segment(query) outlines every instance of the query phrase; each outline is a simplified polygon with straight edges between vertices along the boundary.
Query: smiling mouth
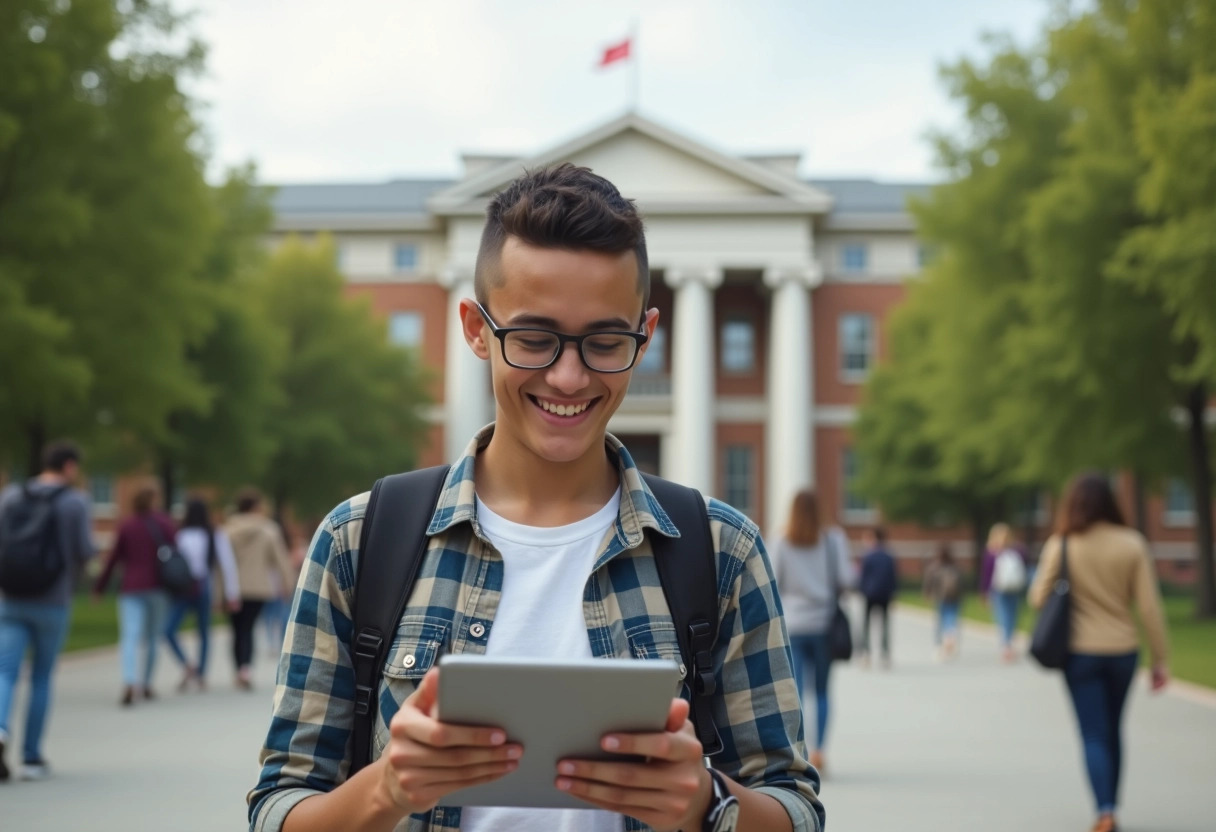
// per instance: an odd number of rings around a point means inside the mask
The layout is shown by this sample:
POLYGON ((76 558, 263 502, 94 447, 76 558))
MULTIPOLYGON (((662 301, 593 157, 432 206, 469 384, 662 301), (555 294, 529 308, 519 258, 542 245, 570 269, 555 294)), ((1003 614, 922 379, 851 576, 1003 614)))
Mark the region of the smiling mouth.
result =
POLYGON ((552 415, 569 418, 580 415, 599 401, 599 396, 576 405, 567 405, 550 402, 529 394, 529 398, 533 403, 546 412, 552 415))

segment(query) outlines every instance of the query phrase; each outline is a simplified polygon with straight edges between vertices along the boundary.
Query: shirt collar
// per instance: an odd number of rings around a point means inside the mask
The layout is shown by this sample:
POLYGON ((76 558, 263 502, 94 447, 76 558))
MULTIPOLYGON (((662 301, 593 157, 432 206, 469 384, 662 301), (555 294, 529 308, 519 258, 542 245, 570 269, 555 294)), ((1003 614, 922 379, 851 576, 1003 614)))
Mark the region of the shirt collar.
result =
MULTIPOLYGON (((626 548, 633 548, 641 544, 645 530, 652 529, 668 537, 679 538, 679 531, 650 490, 624 445, 612 434, 605 434, 605 448, 617 464, 621 486, 621 497, 617 523, 617 533, 623 540, 626 548)), ((431 536, 441 533, 460 523, 468 522, 479 537, 484 537, 477 521, 474 470, 477 454, 488 445, 494 431, 494 424, 490 424, 479 431, 470 442, 462 455, 450 468, 426 533, 431 536)))

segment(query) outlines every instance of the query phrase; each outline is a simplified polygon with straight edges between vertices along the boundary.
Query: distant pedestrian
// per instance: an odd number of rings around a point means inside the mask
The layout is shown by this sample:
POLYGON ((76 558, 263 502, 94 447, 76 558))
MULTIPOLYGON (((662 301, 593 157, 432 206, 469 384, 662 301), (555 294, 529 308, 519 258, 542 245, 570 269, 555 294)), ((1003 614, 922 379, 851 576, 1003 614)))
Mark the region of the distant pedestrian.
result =
POLYGON ((832 660, 828 635, 839 595, 854 585, 848 542, 843 531, 839 527, 823 528, 816 495, 811 491, 803 489, 794 496, 785 532, 775 541, 773 554, 778 590, 782 603, 793 656, 793 671, 802 700, 808 674, 813 677, 817 714, 815 746, 809 760, 823 776, 825 768, 824 753, 829 715, 829 679, 832 660))
POLYGON ((1021 599, 1028 583, 1028 572, 1025 552, 1015 542, 1011 528, 1006 523, 996 523, 990 530, 982 562, 979 591, 992 610, 999 633, 1003 662, 1013 662, 1016 658, 1013 642, 1021 599))
POLYGON ((1139 532, 1127 527, 1107 480, 1100 472, 1081 475, 1069 486, 1056 526, 1057 531, 1045 544, 1040 566, 1028 596, 1035 609, 1043 605, 1060 575, 1062 541, 1066 540, 1065 558, 1071 597, 1070 653, 1064 674, 1081 733, 1086 765, 1098 815, 1092 832, 1115 831, 1122 758, 1121 722, 1125 703, 1138 663, 1139 637, 1131 609, 1135 605, 1147 639, 1151 660, 1151 688, 1157 692, 1168 683, 1166 626, 1156 578, 1147 542, 1139 532))
POLYGON ((294 590, 294 577, 285 543, 279 527, 263 513, 263 498, 256 489, 246 488, 237 496, 237 512, 223 527, 231 542, 236 561, 240 591, 240 605, 232 615, 234 660, 238 687, 247 690, 252 689, 251 668, 254 647, 253 633, 256 622, 266 603, 294 590), (278 574, 277 586, 270 581, 271 569, 278 574))
POLYGON ((236 566, 230 542, 222 530, 213 528, 206 502, 198 498, 191 498, 187 503, 184 522, 177 535, 176 543, 198 584, 198 591, 193 597, 173 599, 165 632, 166 640, 185 672, 178 688, 184 692, 194 683, 200 690, 205 689, 206 670, 209 651, 213 589, 213 577, 218 569, 225 606, 231 613, 240 608, 240 592, 236 566), (193 613, 196 620, 199 646, 197 662, 190 663, 178 639, 178 632, 186 615, 193 613))
POLYGON ((120 662, 123 684, 120 705, 130 706, 139 698, 150 700, 156 698, 152 686, 159 640, 164 631, 170 599, 159 578, 158 551, 162 541, 174 541, 176 529, 171 517, 159 510, 160 494, 158 485, 148 482, 139 487, 134 494, 131 514, 119 525, 113 547, 94 585, 94 601, 98 600, 107 587, 114 569, 119 567, 122 573, 118 601, 120 641, 120 662), (144 654, 142 673, 137 658, 142 643, 144 654))
MULTIPOLYGON (((285 636, 295 582, 286 587, 281 586, 281 580, 278 567, 268 569, 271 586, 274 597, 266 603, 260 616, 268 647, 267 654, 272 658, 278 659, 285 636)), ((299 566, 291 535, 283 522, 276 520, 275 524, 279 531, 287 549, 293 575, 298 578, 299 566)))
POLYGON ((860 659, 864 667, 869 665, 871 657, 870 629, 872 616, 877 613, 881 620, 881 661, 883 666, 889 668, 891 663, 889 609, 898 588, 898 578, 896 561, 886 548, 887 531, 881 526, 875 526, 866 533, 867 551, 862 561, 859 588, 865 600, 865 616, 863 621, 860 659))
POLYGON ((41 743, 51 705, 53 672, 68 631, 73 587, 87 560, 95 554, 91 541, 90 505, 84 494, 74 487, 79 477, 81 458, 78 448, 70 442, 55 442, 44 449, 42 474, 22 484, 11 484, 0 495, 0 583, 10 588, 0 588, 0 782, 10 778, 4 751, 10 739, 9 721, 16 685, 28 647, 31 656, 30 687, 23 740, 21 777, 30 780, 47 777, 50 767, 42 754, 41 743))
POLYGON ((937 612, 937 623, 935 637, 938 659, 945 660, 958 654, 960 640, 959 616, 963 592, 963 576, 954 558, 950 544, 945 542, 939 544, 935 558, 926 569, 923 580, 923 592, 935 605, 937 612))

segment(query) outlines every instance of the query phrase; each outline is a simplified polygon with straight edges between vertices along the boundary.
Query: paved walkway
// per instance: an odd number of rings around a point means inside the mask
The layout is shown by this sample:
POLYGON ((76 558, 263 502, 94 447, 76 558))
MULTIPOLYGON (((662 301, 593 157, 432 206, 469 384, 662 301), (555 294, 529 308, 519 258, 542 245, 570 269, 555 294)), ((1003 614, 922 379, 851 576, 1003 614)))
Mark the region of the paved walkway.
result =
MULTIPOLYGON (((1088 829, 1090 802, 1071 714, 1060 679, 1027 664, 1000 665, 992 636, 983 627, 966 629, 961 659, 943 666, 931 660, 929 618, 908 610, 895 620, 896 661, 892 672, 841 667, 834 678, 834 712, 824 796, 832 832, 938 832, 1038 830, 1057 832, 1088 829)), ((57 700, 45 750, 57 773, 51 781, 0 785, 0 828, 7 832, 163 832, 217 832, 245 827, 244 795, 257 776, 256 758, 269 715, 272 663, 261 656, 257 691, 246 694, 233 690, 226 633, 217 633, 211 692, 178 696, 172 689, 178 675, 165 656, 158 677, 162 700, 120 710, 117 660, 112 650, 67 658, 60 668, 57 700)), ((1130 702, 1121 828, 1129 832, 1211 832, 1216 822, 1216 705, 1178 695, 1150 696, 1139 680, 1130 702)))

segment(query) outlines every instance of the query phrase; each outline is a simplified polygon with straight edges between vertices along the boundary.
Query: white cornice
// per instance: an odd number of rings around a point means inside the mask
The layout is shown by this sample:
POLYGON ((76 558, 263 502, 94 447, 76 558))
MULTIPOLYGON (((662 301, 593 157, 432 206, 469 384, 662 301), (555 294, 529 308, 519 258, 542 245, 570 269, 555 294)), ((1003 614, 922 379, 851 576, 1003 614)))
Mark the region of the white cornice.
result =
POLYGON ((916 231, 916 225, 913 217, 906 213, 842 213, 827 215, 824 219, 822 229, 827 232, 838 231, 916 231))
POLYGON ((293 213, 283 214, 275 215, 274 230, 279 232, 302 231, 439 231, 442 227, 441 221, 433 215, 376 213, 319 213, 311 214, 293 213))

